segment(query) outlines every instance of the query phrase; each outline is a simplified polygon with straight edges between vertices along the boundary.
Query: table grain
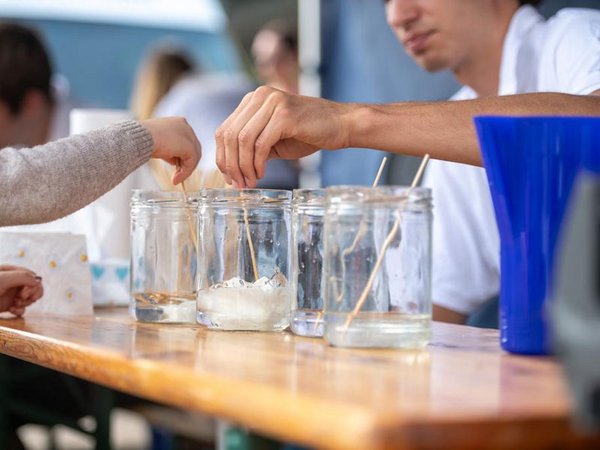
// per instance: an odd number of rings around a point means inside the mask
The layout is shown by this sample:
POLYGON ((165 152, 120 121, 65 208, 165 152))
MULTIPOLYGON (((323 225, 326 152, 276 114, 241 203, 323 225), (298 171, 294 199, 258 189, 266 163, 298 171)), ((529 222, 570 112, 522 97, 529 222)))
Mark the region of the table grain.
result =
POLYGON ((432 342, 424 351, 336 349, 319 339, 298 337, 288 333, 230 332, 208 330, 200 326, 135 323, 124 308, 97 310, 95 317, 60 317, 31 315, 21 319, 0 320, 0 352, 122 391, 169 405, 230 420, 270 437, 326 449, 365 449, 586 448, 600 443, 596 438, 583 438, 573 431, 569 418, 571 408, 560 367, 553 358, 515 356, 503 352, 499 347, 497 331, 434 322, 432 342))

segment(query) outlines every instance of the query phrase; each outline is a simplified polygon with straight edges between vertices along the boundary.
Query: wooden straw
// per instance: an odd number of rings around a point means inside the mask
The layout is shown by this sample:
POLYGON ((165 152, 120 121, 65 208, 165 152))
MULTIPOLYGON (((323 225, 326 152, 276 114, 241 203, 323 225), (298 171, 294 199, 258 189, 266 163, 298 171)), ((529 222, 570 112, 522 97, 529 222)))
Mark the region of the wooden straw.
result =
MULTIPOLYGON (((197 255, 199 249, 197 235, 193 223, 193 219, 192 214, 189 207, 189 200, 185 186, 185 181, 180 182, 182 194, 184 201, 184 206, 186 213, 187 221, 193 243, 197 255)), ((176 167, 179 171, 180 164, 178 163, 176 167)))
POLYGON ((254 247, 250 231, 248 216, 247 208, 243 205, 243 214, 248 243, 249 248, 250 252, 251 260, 255 281, 258 281, 259 277, 257 265, 256 260, 254 247))
MULTIPOLYGON (((366 300, 374 282, 378 271, 380 268, 387 249, 392 242, 400 226, 401 215, 399 210, 397 219, 385 240, 378 258, 366 285, 353 310, 348 316, 344 326, 344 333, 345 333, 355 317, 356 317, 366 300)), ((409 198, 412 191, 417 185, 429 160, 430 155, 426 154, 421 163, 419 168, 407 193, 405 198, 400 205, 400 209, 409 198)))
MULTIPOLYGON (((342 260, 343 271, 345 274, 345 265, 344 258, 354 250, 360 239, 367 229, 365 221, 361 221, 361 224, 353 242, 351 246, 343 250, 341 258, 342 260)), ((373 188, 377 187, 381 177, 387 161, 387 157, 384 157, 381 162, 375 178, 373 182, 372 187, 373 188)), ((319 324, 322 319, 323 314, 323 310, 319 311, 314 323, 313 333, 316 333, 317 328, 319 324)), ((344 292, 344 288, 342 291, 336 298, 336 302, 339 302, 343 296, 344 292)))
MULTIPOLYGON (((223 188, 227 187, 224 178, 219 170, 215 169, 211 170, 204 170, 200 168, 196 168, 189 176, 186 180, 186 188, 187 192, 197 191, 203 188, 223 188)), ((169 165, 160 160, 150 160, 148 163, 153 176, 162 190, 178 190, 178 187, 173 185, 172 180, 172 172, 169 165)))
POLYGON ((387 157, 384 157, 382 160, 372 186, 373 187, 377 187, 378 184, 383 172, 385 166, 387 161, 387 157))

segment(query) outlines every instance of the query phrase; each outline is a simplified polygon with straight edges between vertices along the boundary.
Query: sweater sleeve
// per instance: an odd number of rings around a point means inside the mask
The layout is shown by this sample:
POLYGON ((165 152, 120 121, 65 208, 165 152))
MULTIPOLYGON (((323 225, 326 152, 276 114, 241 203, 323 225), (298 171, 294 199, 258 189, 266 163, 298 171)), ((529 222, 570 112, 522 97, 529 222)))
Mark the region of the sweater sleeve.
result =
POLYGON ((96 130, 86 134, 76 135, 53 142, 31 148, 5 148, 0 151, 0 226, 39 223, 55 220, 78 210, 113 188, 129 174, 144 163, 150 158, 153 146, 152 135, 136 121, 129 121, 96 130))

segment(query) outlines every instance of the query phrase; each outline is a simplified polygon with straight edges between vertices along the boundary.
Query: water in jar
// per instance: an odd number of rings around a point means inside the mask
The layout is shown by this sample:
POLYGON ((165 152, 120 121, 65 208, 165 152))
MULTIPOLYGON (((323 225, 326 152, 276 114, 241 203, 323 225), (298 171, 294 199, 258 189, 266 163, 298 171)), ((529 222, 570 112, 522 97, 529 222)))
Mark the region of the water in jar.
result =
POLYGON ((326 310, 325 338, 333 345, 347 347, 420 348, 429 343, 431 322, 431 205, 430 190, 421 188, 414 189, 399 187, 361 188, 355 187, 333 187, 328 189, 329 200, 325 223, 325 253, 324 283, 326 310))
POLYGON ((178 323, 196 323, 197 261, 198 240, 197 231, 197 206, 199 193, 192 193, 185 196, 180 192, 146 191, 136 190, 133 194, 131 204, 131 296, 130 311, 134 319, 143 322, 178 323))
POLYGON ((292 211, 293 233, 293 277, 293 284, 294 292, 292 304, 291 329, 296 335, 319 337, 323 335, 324 323, 323 308, 323 300, 321 292, 323 261, 324 216, 326 204, 326 191, 322 189, 296 189, 293 194, 292 211))
POLYGON ((290 203, 291 195, 289 191, 251 189, 243 190, 227 189, 208 190, 200 208, 200 233, 203 237, 199 261, 201 277, 197 301, 197 321, 210 328, 225 330, 278 331, 288 327, 291 305, 290 269, 291 217, 290 203))

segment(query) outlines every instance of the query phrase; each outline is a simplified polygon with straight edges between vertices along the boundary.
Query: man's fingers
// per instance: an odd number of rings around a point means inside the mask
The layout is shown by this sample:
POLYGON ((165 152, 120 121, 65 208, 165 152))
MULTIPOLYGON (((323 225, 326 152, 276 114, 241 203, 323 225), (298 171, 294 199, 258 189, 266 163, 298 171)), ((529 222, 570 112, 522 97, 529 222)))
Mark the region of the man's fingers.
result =
POLYGON ((215 132, 216 156, 216 164, 219 169, 225 176, 226 183, 232 185, 232 179, 226 171, 226 162, 225 139, 225 132, 236 119, 239 114, 244 110, 246 106, 251 100, 254 94, 252 91, 244 96, 241 102, 231 115, 227 118, 215 132))
POLYGON ((254 165, 260 179, 265 175, 266 164, 272 149, 281 139, 281 122, 270 121, 264 128, 263 130, 256 140, 255 144, 254 159, 254 165))
POLYGON ((251 181, 250 187, 255 187, 256 179, 264 177, 264 170, 259 172, 260 164, 257 167, 257 144, 259 137, 269 125, 273 114, 277 105, 277 99, 273 96, 269 96, 267 99, 251 118, 247 122, 241 131, 238 139, 239 145, 239 162, 241 170, 245 177, 251 181))
POLYGON ((255 143, 256 138, 260 135, 265 125, 269 122, 270 118, 278 104, 285 99, 286 94, 276 89, 262 86, 246 97, 233 114, 219 128, 215 136, 217 143, 217 164, 221 171, 233 182, 234 186, 242 187, 254 185, 257 177, 256 167, 254 163, 255 143))
POLYGON ((242 169, 241 162, 242 153, 240 147, 243 142, 246 146, 253 135, 252 129, 242 133, 246 125, 257 113, 264 105, 263 99, 266 98, 268 102, 267 90, 260 88, 252 95, 251 100, 247 102, 246 107, 238 109, 238 113, 230 122, 224 133, 225 153, 225 168, 230 177, 241 187, 245 187, 248 181, 253 181, 256 177, 253 166, 251 163, 253 158, 249 160, 244 154, 246 164, 242 169))

